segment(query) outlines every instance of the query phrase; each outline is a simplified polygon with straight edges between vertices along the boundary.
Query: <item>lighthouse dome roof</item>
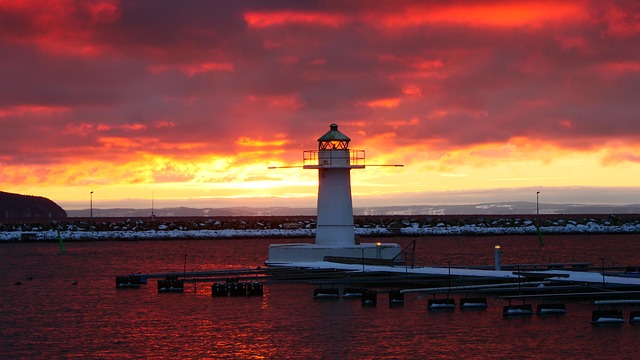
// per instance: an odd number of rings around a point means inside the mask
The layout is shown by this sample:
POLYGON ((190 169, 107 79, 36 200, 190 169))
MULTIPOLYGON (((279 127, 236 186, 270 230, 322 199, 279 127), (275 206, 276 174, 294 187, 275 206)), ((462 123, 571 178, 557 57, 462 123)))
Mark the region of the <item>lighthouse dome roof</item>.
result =
POLYGON ((342 142, 344 141, 349 142, 350 138, 338 130, 338 125, 334 123, 330 125, 330 131, 329 131, 319 138, 318 137, 318 142, 325 142, 338 141, 342 142))

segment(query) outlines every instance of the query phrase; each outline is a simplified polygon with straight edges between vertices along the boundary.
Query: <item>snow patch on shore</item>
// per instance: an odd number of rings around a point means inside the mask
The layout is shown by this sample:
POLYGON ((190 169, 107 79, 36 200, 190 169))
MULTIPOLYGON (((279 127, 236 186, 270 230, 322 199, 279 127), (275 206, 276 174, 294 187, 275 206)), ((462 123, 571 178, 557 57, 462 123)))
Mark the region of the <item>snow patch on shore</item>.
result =
MULTIPOLYGON (((236 229, 214 230, 165 230, 161 229, 157 230, 135 231, 74 231, 70 230, 60 231, 60 235, 64 241, 128 240, 156 240, 189 239, 242 238, 285 238, 314 237, 315 229, 302 228, 298 229, 236 229)), ((408 227, 398 228, 355 228, 356 236, 366 237, 383 236, 416 236, 439 235, 502 235, 506 234, 519 235, 536 234, 537 230, 534 225, 510 227, 477 226, 473 224, 461 226, 449 226, 419 227, 412 223, 408 227)), ((626 224, 618 226, 606 226, 592 222, 585 224, 577 224, 569 222, 568 224, 541 227, 541 233, 564 234, 588 233, 593 234, 618 233, 640 233, 640 224, 626 224)), ((32 228, 31 231, 10 231, 0 232, 0 241, 58 241, 58 232, 53 230, 41 231, 32 228)))

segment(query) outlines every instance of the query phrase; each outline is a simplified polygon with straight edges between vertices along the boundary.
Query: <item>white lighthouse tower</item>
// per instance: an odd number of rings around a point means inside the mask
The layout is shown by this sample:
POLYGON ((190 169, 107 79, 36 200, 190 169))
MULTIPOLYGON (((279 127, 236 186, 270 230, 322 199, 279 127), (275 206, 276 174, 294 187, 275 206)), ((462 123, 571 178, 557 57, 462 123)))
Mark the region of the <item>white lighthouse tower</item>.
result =
POLYGON ((351 151, 348 146, 351 139, 338 130, 338 125, 330 124, 330 131, 318 139, 318 150, 304 151, 304 169, 318 169, 319 180, 317 206, 317 215, 316 244, 323 245, 355 245, 353 213, 350 179, 350 169, 364 169, 364 150, 351 151))
POLYGON ((317 222, 315 244, 272 244, 269 248, 269 258, 266 263, 270 265, 284 265, 288 263, 328 261, 329 260, 370 259, 390 260, 396 258, 400 252, 400 246, 396 244, 367 243, 356 244, 354 227, 350 177, 350 169, 365 169, 365 150, 353 150, 349 149, 350 138, 339 131, 337 124, 331 124, 329 131, 318 139, 318 149, 303 151, 303 169, 317 169, 319 182, 318 188, 317 211, 317 222))

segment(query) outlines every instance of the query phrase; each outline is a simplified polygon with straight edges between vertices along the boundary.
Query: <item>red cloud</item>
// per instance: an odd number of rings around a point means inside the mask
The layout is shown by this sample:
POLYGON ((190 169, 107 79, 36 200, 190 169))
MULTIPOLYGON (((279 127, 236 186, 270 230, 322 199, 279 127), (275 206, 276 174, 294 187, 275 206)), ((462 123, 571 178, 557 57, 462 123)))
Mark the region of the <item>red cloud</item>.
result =
POLYGON ((274 26, 295 24, 310 25, 317 25, 331 27, 338 27, 344 24, 348 19, 346 16, 337 14, 301 11, 275 11, 273 12, 248 12, 244 14, 244 19, 250 27, 259 28, 274 26))
MULTIPOLYGON (((576 22, 587 18, 587 12, 583 4, 579 2, 574 3, 546 2, 535 1, 529 2, 516 1, 511 3, 505 2, 474 2, 465 4, 424 2, 418 5, 412 5, 392 12, 379 23, 391 29, 397 28, 421 26, 426 24, 443 23, 477 26, 508 27, 533 26, 541 26, 548 22, 576 22)), ((377 19, 380 14, 376 14, 377 19)))
MULTIPOLYGON (((384 144, 412 159, 433 148, 440 152, 481 148, 485 144, 504 144, 514 139, 549 144, 550 148, 592 149, 624 136, 625 145, 640 140, 638 90, 638 6, 628 2, 416 1, 405 0, 304 3, 195 2, 187 5, 176 2, 58 1, 3 2, 0 8, 0 168, 42 166, 69 168, 65 180, 92 175, 72 165, 97 158, 109 160, 113 169, 141 158, 190 163, 230 157, 239 163, 298 162, 302 150, 315 147, 317 138, 334 122, 353 139, 353 146, 384 144)), ((148 174, 131 168, 125 178, 146 179, 148 174)), ((31 177, 33 172, 16 170, 21 177, 31 177)))
POLYGON ((96 56, 104 52, 105 48, 101 45, 95 43, 95 27, 117 21, 120 17, 120 11, 115 0, 90 1, 79 1, 65 0, 53 2, 49 1, 14 1, 4 2, 0 11, 0 15, 5 21, 2 34, 0 38, 6 41, 22 44, 33 44, 43 50, 56 54, 68 54, 84 56, 96 56))

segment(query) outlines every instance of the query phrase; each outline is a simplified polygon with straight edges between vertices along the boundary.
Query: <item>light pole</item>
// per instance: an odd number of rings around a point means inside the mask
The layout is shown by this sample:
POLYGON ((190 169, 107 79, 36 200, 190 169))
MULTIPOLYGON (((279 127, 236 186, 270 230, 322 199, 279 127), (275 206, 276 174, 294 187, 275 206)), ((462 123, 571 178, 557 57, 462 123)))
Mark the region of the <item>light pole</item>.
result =
POLYGON ((91 191, 90 194, 90 217, 89 230, 91 230, 92 224, 92 199, 93 191, 91 191))
POLYGON ((537 191, 536 194, 536 224, 535 224, 539 241, 541 248, 543 245, 543 241, 540 227, 539 208, 539 195, 540 191, 537 191))
POLYGON ((599 258, 601 259, 602 273, 602 283, 603 287, 606 287, 605 276, 604 258, 604 257, 599 258))

